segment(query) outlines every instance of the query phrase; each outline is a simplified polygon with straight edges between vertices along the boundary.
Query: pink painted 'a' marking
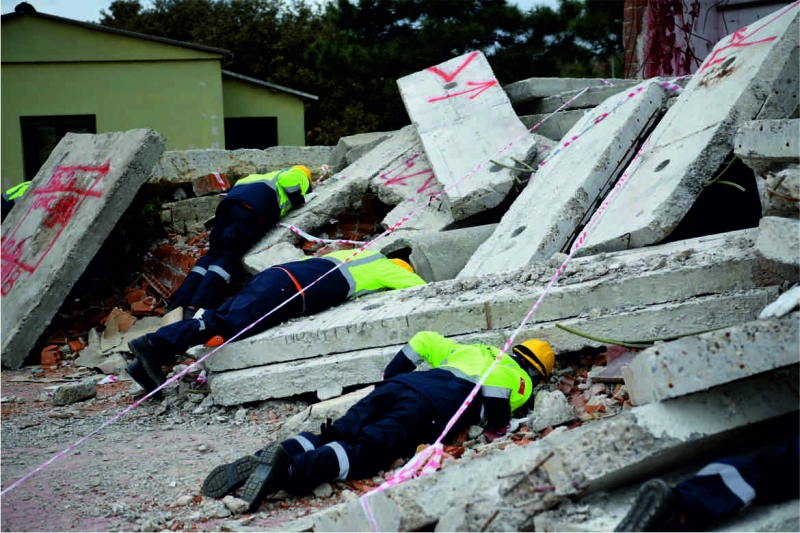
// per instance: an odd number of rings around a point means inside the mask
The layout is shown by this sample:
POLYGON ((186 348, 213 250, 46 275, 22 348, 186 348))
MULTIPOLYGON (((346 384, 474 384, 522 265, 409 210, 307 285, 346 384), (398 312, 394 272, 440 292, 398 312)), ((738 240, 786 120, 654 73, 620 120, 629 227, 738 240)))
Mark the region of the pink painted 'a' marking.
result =
POLYGON ((476 93, 468 98, 471 100, 498 83, 495 79, 490 81, 482 82, 474 82, 470 81, 466 83, 469 86, 473 86, 474 88, 450 94, 443 96, 431 98, 427 101, 431 103, 459 96, 470 93, 476 93))

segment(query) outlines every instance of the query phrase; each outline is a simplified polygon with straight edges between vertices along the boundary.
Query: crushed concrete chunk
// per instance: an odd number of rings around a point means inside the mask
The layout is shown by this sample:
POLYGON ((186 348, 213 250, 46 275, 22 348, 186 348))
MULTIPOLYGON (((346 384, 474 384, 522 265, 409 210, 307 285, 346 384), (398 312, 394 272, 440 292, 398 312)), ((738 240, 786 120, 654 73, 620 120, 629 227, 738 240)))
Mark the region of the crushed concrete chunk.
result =
POLYGON ((88 378, 76 384, 65 384, 57 388, 53 396, 53 405, 58 406, 62 406, 72 404, 96 397, 97 390, 96 381, 92 378, 88 378))

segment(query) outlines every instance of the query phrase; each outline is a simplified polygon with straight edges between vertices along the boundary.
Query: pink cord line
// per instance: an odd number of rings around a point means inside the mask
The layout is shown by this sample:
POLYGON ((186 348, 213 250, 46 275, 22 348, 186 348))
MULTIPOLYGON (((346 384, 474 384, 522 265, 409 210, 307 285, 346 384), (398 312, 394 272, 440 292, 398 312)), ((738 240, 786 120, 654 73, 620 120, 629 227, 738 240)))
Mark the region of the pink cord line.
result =
MULTIPOLYGON (((15 482, 0 493, 0 497, 6 494, 37 473, 41 471, 98 432, 118 420, 162 389, 175 382, 205 360, 222 348, 240 337, 266 318, 289 303, 294 299, 300 296, 301 292, 298 292, 211 351, 168 380, 163 384, 108 420, 100 426, 15 482)), ((429 200, 404 217, 372 240, 355 250, 353 254, 340 263, 303 288, 303 292, 316 284, 333 272, 339 269, 365 249, 397 229, 411 218, 415 216, 448 191, 476 172, 489 161, 487 160, 479 164, 469 172, 441 191, 429 195, 429 200)), ((590 88, 586 88, 524 133, 501 148, 497 153, 502 153, 514 144, 564 108, 590 88)), ((525 320, 531 315, 540 302, 541 297, 525 320)), ((469 399, 475 398, 473 393, 469 399)), ((452 427, 453 421, 448 425, 452 427)), ((560 275, 561 269, 556 274, 560 275)))

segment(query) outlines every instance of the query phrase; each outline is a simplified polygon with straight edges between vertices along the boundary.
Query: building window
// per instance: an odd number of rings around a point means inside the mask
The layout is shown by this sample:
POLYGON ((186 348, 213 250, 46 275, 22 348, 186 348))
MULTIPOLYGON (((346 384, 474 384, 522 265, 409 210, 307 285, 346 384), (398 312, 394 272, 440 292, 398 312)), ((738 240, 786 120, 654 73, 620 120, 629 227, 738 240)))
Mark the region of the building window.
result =
POLYGON ((225 136, 225 146, 226 150, 233 150, 242 148, 263 149, 278 145, 277 122, 277 117, 244 117, 240 118, 224 118, 225 136))
POLYGON ((96 115, 64 115, 62 116, 42 116, 20 117, 22 137, 24 164, 25 180, 31 180, 45 162, 55 147, 67 132, 96 134, 96 115))

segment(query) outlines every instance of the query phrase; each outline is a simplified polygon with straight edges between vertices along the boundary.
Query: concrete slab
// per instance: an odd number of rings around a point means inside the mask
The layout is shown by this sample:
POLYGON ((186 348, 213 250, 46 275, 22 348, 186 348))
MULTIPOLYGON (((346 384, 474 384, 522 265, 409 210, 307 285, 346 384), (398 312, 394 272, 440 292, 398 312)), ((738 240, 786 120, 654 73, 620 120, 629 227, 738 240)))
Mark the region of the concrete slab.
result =
POLYGON ((249 274, 254 275, 272 266, 288 262, 301 260, 306 257, 302 249, 286 242, 276 244, 265 250, 248 254, 243 260, 243 264, 245 269, 249 274))
MULTIPOLYGON (((779 82, 779 77, 797 44, 799 4, 791 4, 720 41, 653 132, 638 158, 628 168, 626 181, 589 235, 580 253, 586 256, 598 252, 640 247, 656 243, 667 237, 678 224, 703 190, 702 183, 713 178, 720 165, 733 149, 733 136, 740 125, 755 118, 780 118, 760 115, 766 97, 779 82)), ((796 104, 790 93, 783 93, 787 105, 796 104)))
POLYGON ((800 217, 800 165, 787 165, 784 169, 773 172, 766 172, 757 176, 756 181, 758 187, 763 216, 791 217, 796 218, 800 217))
MULTIPOLYGON (((747 378, 718 388, 665 402, 638 407, 599 422, 586 424, 573 430, 557 433, 523 446, 507 448, 501 453, 461 461, 430 476, 409 481, 378 494, 381 508, 391 519, 384 523, 379 513, 375 513, 379 529, 390 528, 394 531, 412 531, 431 527, 454 508, 484 509, 481 513, 469 514, 469 521, 462 530, 479 531, 493 515, 490 531, 521 531, 533 529, 534 515, 551 493, 532 493, 532 483, 524 482, 512 490, 513 486, 538 463, 553 454, 536 473, 536 482, 555 485, 555 503, 569 495, 585 495, 622 486, 650 477, 657 472, 680 467, 719 446, 721 442, 748 431, 756 431, 759 424, 797 413, 799 396, 795 368, 747 378), (513 508, 513 512, 496 512, 500 508, 513 508), (761 394, 767 387, 771 394, 761 394)), ((313 515, 315 531, 372 531, 359 500, 313 515)), ((368 497, 371 509, 374 497, 368 497)))
POLYGON ((800 267, 800 229, 800 220, 791 218, 775 217, 763 217, 759 222, 758 236, 756 240, 756 251, 767 259, 774 262, 796 270, 800 267))
POLYGON ((331 152, 328 160, 329 172, 336 174, 356 161, 362 155, 390 137, 393 132, 371 132, 341 138, 331 152), (348 158, 348 154, 352 151, 354 151, 353 155, 348 158))
POLYGON ((538 124, 542 120, 547 119, 532 132, 554 140, 556 143, 563 138, 588 110, 584 109, 576 110, 562 111, 554 115, 549 114, 538 114, 519 116, 520 119, 525 126, 529 130, 538 124))
POLYGON ((275 435, 275 440, 281 441, 305 431, 318 432, 321 425, 329 418, 335 420, 343 416, 349 408, 374 390, 374 386, 369 386, 335 398, 310 405, 301 412, 287 420, 275 435))
POLYGON ((639 405, 682 396, 753 375, 800 362, 800 312, 778 319, 758 320, 737 326, 656 345, 641 352, 632 362, 622 369, 623 376, 632 404, 639 405))
MULTIPOLYGON (((341 386, 362 386, 379 381, 385 367, 414 333, 426 329, 446 332, 448 314, 431 320, 425 325, 403 328, 399 325, 384 322, 384 336, 392 336, 392 345, 354 350, 305 359, 285 360, 287 350, 294 352, 292 337, 287 336, 269 341, 263 340, 257 344, 226 348, 204 362, 209 369, 252 364, 242 369, 226 371, 214 370, 209 378, 215 403, 228 406, 276 398, 283 398, 314 391, 334 382, 341 386), (405 333, 404 340, 394 339, 405 333)), ((517 338, 519 342, 532 338, 546 339, 560 354, 598 344, 568 333, 556 327, 558 323, 589 334, 600 335, 609 331, 627 338, 639 338, 656 333, 666 335, 679 335, 694 332, 699 322, 713 327, 721 327, 754 319, 767 303, 777 297, 778 289, 774 287, 695 298, 683 303, 659 304, 637 309, 626 307, 615 312, 608 310, 600 316, 599 308, 588 316, 535 323, 523 328, 517 338)), ((457 343, 481 343, 502 347, 513 327, 451 336, 457 343)), ((378 339, 378 329, 357 324, 348 331, 327 332, 323 345, 332 346, 337 334, 341 339, 336 350, 345 350, 362 326, 363 337, 378 339)), ((305 336, 296 335, 297 341, 305 341, 305 336)), ((247 343, 246 339, 235 344, 247 343)))
POLYGON ((787 163, 800 163, 800 119, 774 119, 772 120, 758 120, 747 122, 741 125, 734 136, 734 153, 742 159, 744 163, 758 172, 776 164, 787 163))
POLYGON ((219 195, 192 198, 188 198, 184 200, 162 204, 160 215, 161 221, 165 231, 168 233, 177 233, 184 235, 189 234, 189 228, 198 224, 202 224, 211 217, 215 215, 216 208, 224 196, 219 195))
POLYGON ((610 84, 621 90, 636 84, 637 80, 586 78, 559 78, 555 77, 545 78, 534 77, 505 85, 504 89, 512 104, 517 104, 548 97, 571 91, 578 91, 585 88, 606 88, 610 84))
MULTIPOLYGON (((562 109, 563 111, 590 108, 597 106, 609 98, 616 96, 620 96, 627 91, 626 87, 615 86, 611 87, 607 86, 591 86, 589 90, 580 94, 581 90, 568 91, 560 94, 541 99, 531 103, 529 107, 532 114, 549 114, 554 112, 571 99, 576 98, 572 102, 562 109)), ((631 80, 635 83, 637 80, 631 80)))
POLYGON ((629 90, 633 96, 628 99, 613 96, 582 117, 567 134, 568 140, 561 143, 563 149, 541 167, 502 219, 496 231, 478 249, 457 277, 463 277, 495 274, 500 271, 512 270, 538 260, 547 259, 557 252, 565 252, 578 231, 588 222, 599 201, 611 188, 622 171, 635 154, 636 145, 657 120, 667 96, 667 92, 654 81, 648 80, 629 90), (586 129, 607 114, 606 118, 591 128, 586 129))
POLYGON ((68 133, 58 144, 37 174, 28 190, 2 224, 2 363, 4 367, 19 368, 73 286, 128 206, 164 150, 164 138, 153 130, 138 129, 97 135, 68 133))
POLYGON ((525 160, 529 151, 535 144, 516 114, 505 93, 499 86, 488 62, 481 52, 475 51, 397 80, 399 89, 410 118, 416 127, 437 180, 447 189, 446 197, 455 220, 461 220, 496 206, 506 199, 514 183, 511 171, 488 163, 493 158, 525 160))

